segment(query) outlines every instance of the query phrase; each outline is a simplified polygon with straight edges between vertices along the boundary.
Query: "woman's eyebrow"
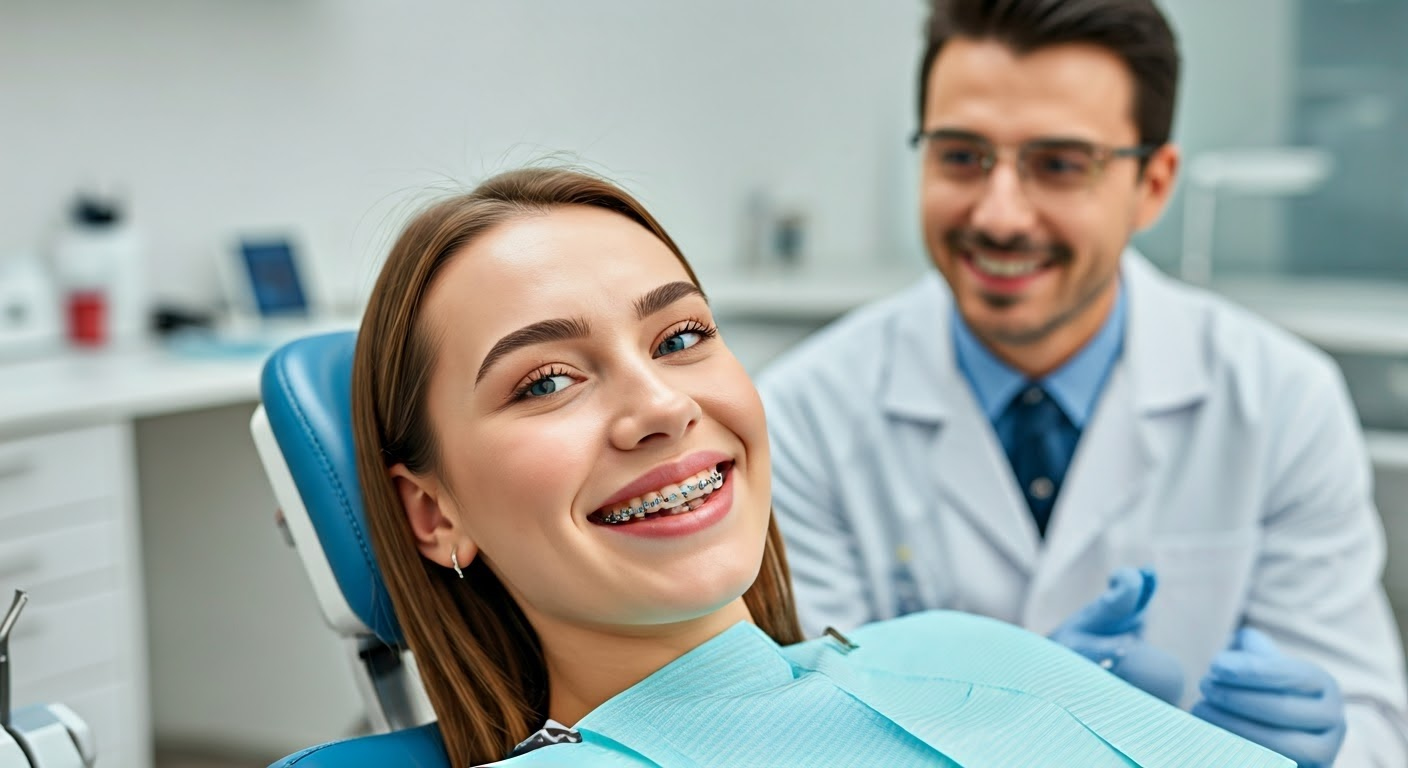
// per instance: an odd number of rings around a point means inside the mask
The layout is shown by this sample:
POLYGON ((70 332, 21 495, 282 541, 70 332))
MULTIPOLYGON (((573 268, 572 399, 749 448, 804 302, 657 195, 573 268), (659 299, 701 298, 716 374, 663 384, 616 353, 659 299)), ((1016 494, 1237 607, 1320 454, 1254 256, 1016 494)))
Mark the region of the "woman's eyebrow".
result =
POLYGON ((643 319, 662 310, 678 301, 691 296, 696 296, 702 299, 707 303, 708 299, 699 287, 683 280, 662 285, 648 292, 635 301, 635 308, 638 319, 643 319))
POLYGON ((585 320, 578 318, 557 318, 536 322, 507 334, 497 341, 486 356, 479 369, 475 381, 476 386, 482 380, 494 363, 503 357, 523 347, 552 342, 584 338, 590 335, 590 326, 585 320))

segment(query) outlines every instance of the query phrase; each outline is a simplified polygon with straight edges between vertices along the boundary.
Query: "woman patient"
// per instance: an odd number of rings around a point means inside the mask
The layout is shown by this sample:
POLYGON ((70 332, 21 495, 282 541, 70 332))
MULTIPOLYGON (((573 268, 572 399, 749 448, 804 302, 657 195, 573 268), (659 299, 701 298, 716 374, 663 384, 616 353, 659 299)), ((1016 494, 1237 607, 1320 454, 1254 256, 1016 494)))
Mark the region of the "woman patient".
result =
POLYGON ((422 211, 395 242, 373 292, 357 342, 353 402, 359 468, 376 554, 454 765, 558 765, 1211 766, 1287 766, 1289 762, 1159 702, 1041 637, 996 622, 954 613, 921 614, 803 643, 794 615, 785 557, 770 507, 769 453, 762 407, 748 376, 721 339, 698 281, 674 242, 636 200, 606 181, 563 169, 510 172, 422 211))

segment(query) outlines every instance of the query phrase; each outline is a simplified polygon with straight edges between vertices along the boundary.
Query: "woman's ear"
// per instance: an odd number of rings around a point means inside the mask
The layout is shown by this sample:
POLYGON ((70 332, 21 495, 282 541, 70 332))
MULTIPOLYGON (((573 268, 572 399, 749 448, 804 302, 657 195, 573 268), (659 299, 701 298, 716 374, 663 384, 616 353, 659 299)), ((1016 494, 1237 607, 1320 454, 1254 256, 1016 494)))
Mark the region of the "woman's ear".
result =
POLYGON ((388 470, 391 481, 400 499, 419 549, 423 557, 444 567, 467 566, 477 554, 477 547, 468 536, 459 521, 461 512, 456 505, 453 498, 434 478, 414 473, 399 462, 388 470))

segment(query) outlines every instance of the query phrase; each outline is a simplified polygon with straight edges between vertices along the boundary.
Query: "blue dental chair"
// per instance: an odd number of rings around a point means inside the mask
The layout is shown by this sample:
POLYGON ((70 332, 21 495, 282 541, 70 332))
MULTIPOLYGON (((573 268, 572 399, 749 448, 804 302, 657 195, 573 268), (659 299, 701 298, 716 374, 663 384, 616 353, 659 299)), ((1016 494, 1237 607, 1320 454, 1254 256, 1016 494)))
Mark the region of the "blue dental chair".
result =
POLYGON ((378 768, 407 765, 423 768, 450 768, 448 757, 397 622, 371 546, 354 457, 351 417, 351 377, 355 332, 341 332, 298 339, 276 350, 266 363, 261 376, 261 404, 250 421, 254 441, 281 509, 280 523, 290 544, 296 549, 329 625, 347 641, 354 659, 357 681, 375 735, 332 742, 304 749, 272 765, 305 768, 378 768))

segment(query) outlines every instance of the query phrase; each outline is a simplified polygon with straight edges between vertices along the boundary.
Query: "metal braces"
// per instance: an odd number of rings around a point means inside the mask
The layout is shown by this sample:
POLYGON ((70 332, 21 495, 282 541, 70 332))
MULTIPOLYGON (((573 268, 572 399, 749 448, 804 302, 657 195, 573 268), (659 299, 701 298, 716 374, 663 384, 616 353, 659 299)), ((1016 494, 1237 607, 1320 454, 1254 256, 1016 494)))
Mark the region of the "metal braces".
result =
POLYGON ((716 490, 721 487, 723 480, 723 474, 716 469, 706 478, 698 483, 686 483, 680 487, 680 493, 673 493, 668 497, 658 497, 643 502, 640 506, 603 516, 603 520, 608 523, 621 523, 633 517, 640 517, 658 506, 676 501, 682 497, 688 499, 691 493, 702 491, 707 487, 711 490, 716 490))

